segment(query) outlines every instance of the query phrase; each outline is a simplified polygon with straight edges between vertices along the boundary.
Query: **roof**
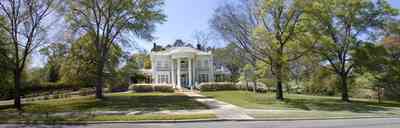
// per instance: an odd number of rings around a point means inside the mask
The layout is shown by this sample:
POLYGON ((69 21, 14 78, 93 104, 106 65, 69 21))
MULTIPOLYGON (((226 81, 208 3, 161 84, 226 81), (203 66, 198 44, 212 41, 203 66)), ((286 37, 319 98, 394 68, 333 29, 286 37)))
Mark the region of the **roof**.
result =
POLYGON ((170 55, 175 54, 186 53, 190 53, 198 55, 211 55, 211 52, 205 52, 194 48, 188 47, 173 47, 168 49, 167 49, 163 51, 151 52, 152 55, 170 55))

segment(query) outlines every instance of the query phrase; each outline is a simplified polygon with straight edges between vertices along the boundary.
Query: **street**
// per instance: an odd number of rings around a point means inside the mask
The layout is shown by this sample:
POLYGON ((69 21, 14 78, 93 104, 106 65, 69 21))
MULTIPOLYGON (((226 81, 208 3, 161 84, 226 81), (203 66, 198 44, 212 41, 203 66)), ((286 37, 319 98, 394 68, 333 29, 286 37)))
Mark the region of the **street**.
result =
POLYGON ((19 127, 28 128, 400 128, 400 118, 377 118, 373 119, 355 119, 321 120, 311 120, 289 121, 231 121, 209 122, 200 122, 178 123, 123 123, 101 124, 75 125, 57 125, 53 126, 45 125, 26 125, 4 124, 0 125, 1 128, 21 128, 19 127))

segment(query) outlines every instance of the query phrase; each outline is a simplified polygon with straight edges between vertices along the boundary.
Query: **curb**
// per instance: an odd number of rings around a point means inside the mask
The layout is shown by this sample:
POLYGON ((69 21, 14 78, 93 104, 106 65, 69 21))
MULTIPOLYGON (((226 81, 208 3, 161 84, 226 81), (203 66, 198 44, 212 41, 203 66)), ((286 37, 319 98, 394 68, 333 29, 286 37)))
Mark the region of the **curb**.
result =
POLYGON ((152 120, 136 121, 89 121, 85 123, 88 124, 99 124, 116 123, 182 123, 199 122, 217 122, 224 121, 228 121, 230 120, 222 119, 194 119, 192 120, 152 120))
POLYGON ((54 125, 58 124, 63 125, 75 125, 96 124, 100 124, 121 123, 130 123, 134 124, 139 123, 181 123, 202 122, 213 122, 234 121, 242 122, 257 121, 293 121, 314 120, 329 120, 350 119, 372 119, 377 118, 375 119, 386 118, 393 118, 400 119, 400 117, 398 116, 365 116, 361 117, 337 117, 317 118, 279 118, 271 119, 273 118, 255 119, 203 119, 183 120, 153 120, 133 121, 88 121, 68 122, 60 122, 48 123, 41 121, 30 123, 31 122, 11 121, 5 121, 7 122, 0 121, 0 124, 47 124, 54 125))
POLYGON ((0 124, 52 124, 71 125, 76 125, 95 124, 101 124, 120 123, 180 123, 199 122, 211 122, 224 121, 228 121, 230 120, 220 119, 195 119, 191 120, 151 120, 133 121, 84 121, 66 122, 63 121, 59 122, 49 123, 42 121, 32 122, 14 121, 0 121, 0 124))
POLYGON ((391 118, 399 118, 400 120, 400 116, 362 116, 358 117, 334 117, 316 118, 268 118, 250 119, 234 119, 230 121, 234 121, 265 121, 294 121, 311 120, 332 120, 349 119, 370 119, 391 118))

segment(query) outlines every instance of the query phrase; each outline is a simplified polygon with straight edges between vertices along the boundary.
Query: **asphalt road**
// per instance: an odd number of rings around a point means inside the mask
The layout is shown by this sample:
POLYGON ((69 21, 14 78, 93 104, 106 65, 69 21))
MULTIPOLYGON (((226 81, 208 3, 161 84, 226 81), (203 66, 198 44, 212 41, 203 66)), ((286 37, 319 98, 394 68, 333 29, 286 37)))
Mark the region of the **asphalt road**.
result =
POLYGON ((54 126, 38 125, 25 125, 3 124, 0 125, 1 128, 18 128, 22 127, 27 128, 86 128, 400 128, 400 118, 381 118, 377 119, 358 119, 324 120, 313 120, 291 121, 234 121, 212 122, 202 122, 180 123, 146 123, 142 124, 134 123, 125 123, 103 124, 74 125, 58 125, 54 126))

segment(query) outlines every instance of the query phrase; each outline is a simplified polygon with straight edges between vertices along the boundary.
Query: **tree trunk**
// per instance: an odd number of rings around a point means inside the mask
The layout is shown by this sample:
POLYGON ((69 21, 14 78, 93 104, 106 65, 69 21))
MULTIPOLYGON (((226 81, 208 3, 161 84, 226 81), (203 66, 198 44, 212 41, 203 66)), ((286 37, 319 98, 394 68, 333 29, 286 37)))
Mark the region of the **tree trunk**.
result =
POLYGON ((21 83, 21 71, 17 65, 16 68, 14 70, 14 83, 15 87, 14 98, 14 105, 17 110, 22 110, 21 103, 21 99, 20 95, 21 95, 20 89, 21 83))
POLYGON ((282 79, 283 75, 282 77, 283 70, 282 72, 283 66, 283 52, 284 48, 282 43, 281 42, 280 40, 280 45, 278 53, 278 59, 276 65, 277 72, 276 75, 277 80, 276 91, 276 99, 282 101, 284 100, 282 86, 283 81, 282 79))
POLYGON ((246 81, 246 91, 250 91, 249 90, 248 80, 244 80, 246 81))
POLYGON ((341 82, 342 97, 342 101, 350 102, 348 94, 347 80, 347 76, 343 75, 340 76, 341 82))
POLYGON ((276 76, 277 81, 276 90, 276 99, 279 100, 283 101, 284 100, 282 86, 282 82, 283 84, 282 79, 282 67, 279 63, 277 66, 277 70, 278 69, 276 76))
POLYGON ((253 80, 253 85, 254 83, 253 88, 253 92, 256 93, 257 93, 257 81, 255 80, 253 80))
POLYGON ((277 77, 276 95, 276 99, 279 100, 283 101, 284 100, 282 88, 282 80, 279 74, 277 77))
POLYGON ((102 99, 103 97, 103 88, 104 82, 103 78, 104 80, 103 75, 104 66, 105 60, 104 62, 102 58, 101 58, 97 61, 99 62, 96 67, 96 72, 97 76, 96 81, 96 98, 102 99))
POLYGON ((382 94, 383 91, 382 88, 378 87, 377 89, 378 95, 378 103, 381 103, 382 97, 383 92, 382 94))

